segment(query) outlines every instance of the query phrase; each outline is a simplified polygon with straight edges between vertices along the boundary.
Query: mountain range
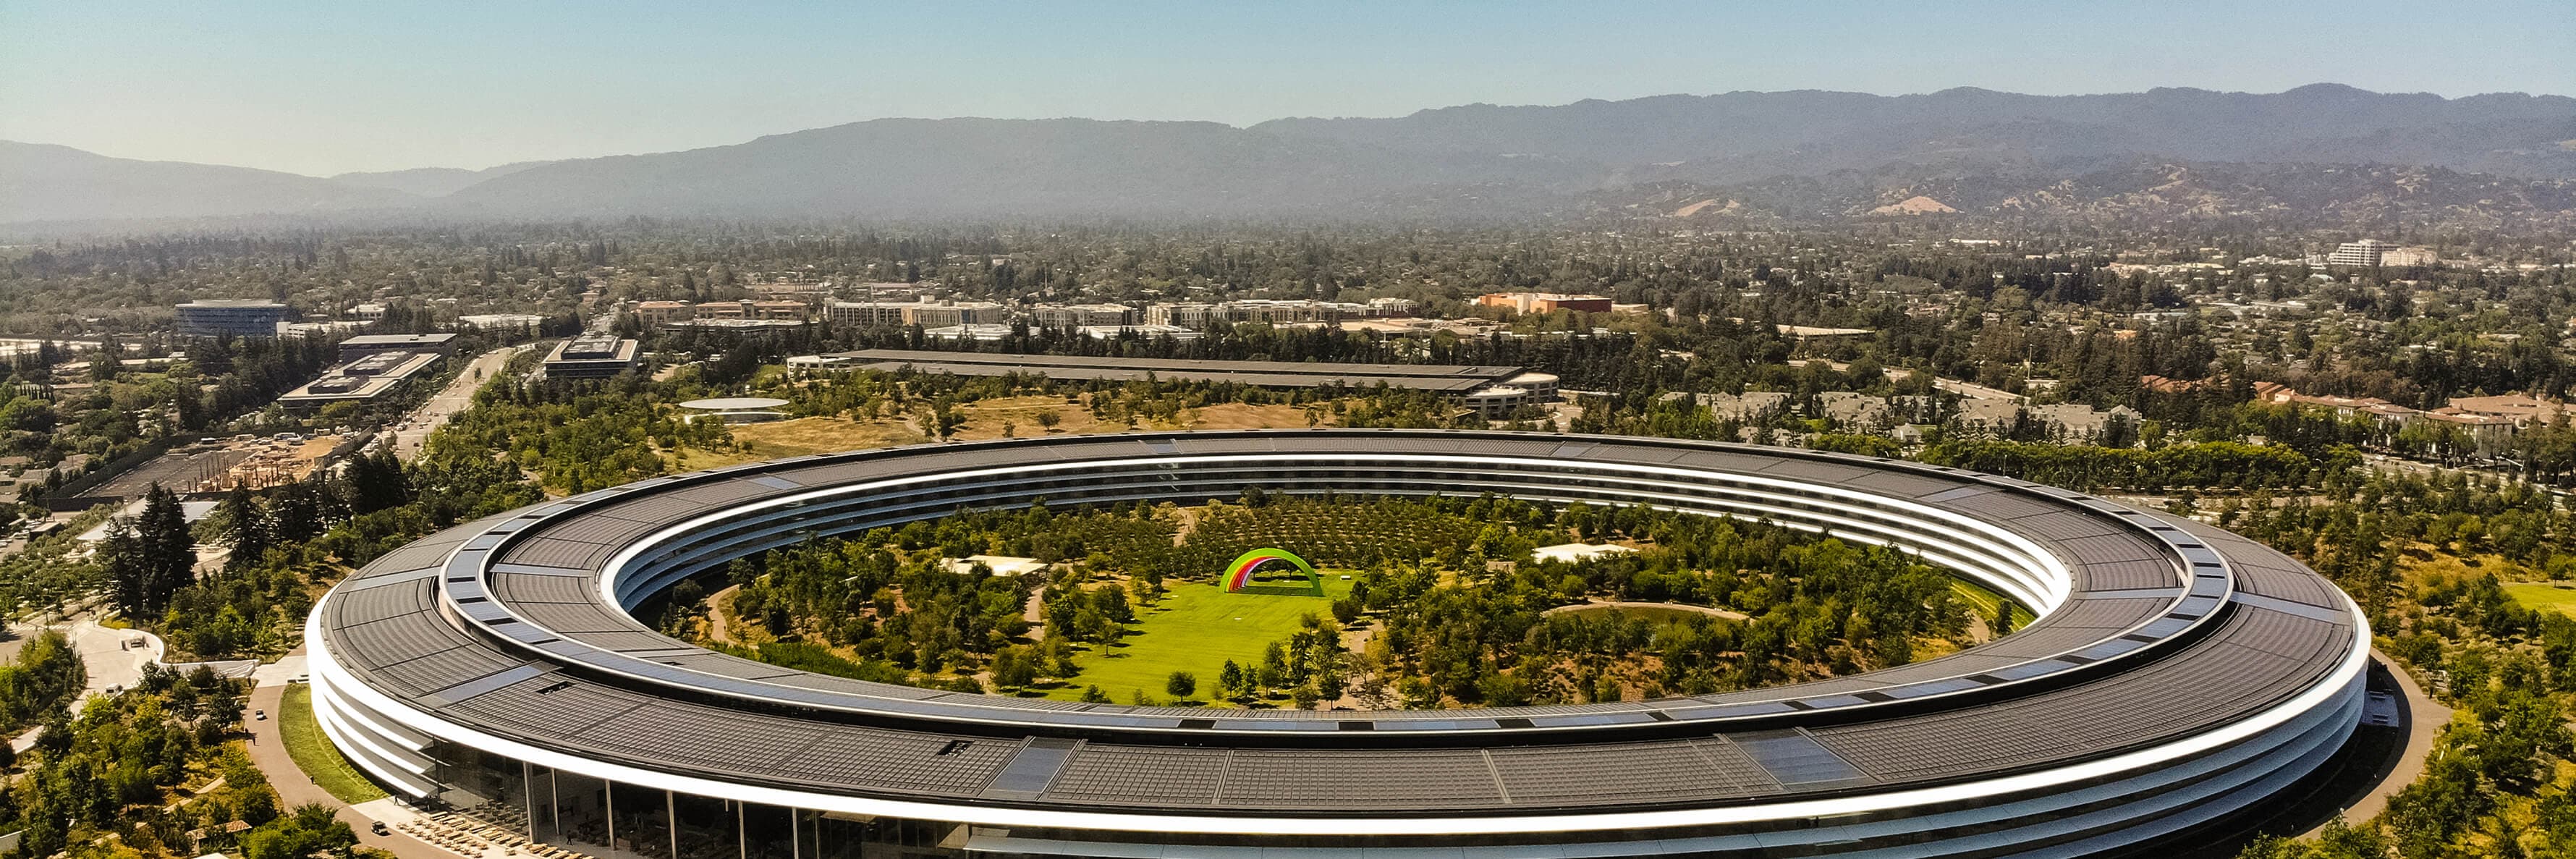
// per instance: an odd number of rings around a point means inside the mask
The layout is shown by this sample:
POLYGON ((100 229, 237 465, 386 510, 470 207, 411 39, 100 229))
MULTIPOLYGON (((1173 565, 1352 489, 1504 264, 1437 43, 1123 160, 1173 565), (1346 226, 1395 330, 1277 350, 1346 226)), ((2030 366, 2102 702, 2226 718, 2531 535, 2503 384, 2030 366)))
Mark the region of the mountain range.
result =
POLYGON ((477 171, 437 168, 315 177, 237 167, 117 159, 57 146, 0 142, 0 223, 384 214, 453 218, 742 217, 1248 217, 1497 216, 1648 209, 1693 194, 1716 203, 1689 213, 1807 220, 1881 216, 2078 217, 2154 212, 2179 217, 2295 212, 2350 217, 2564 219, 2576 180, 2576 100, 2561 96, 2388 94, 2323 83, 2267 95, 2170 88, 2111 95, 2035 96, 1963 88, 1903 97, 1822 91, 1748 92, 1535 106, 1462 105, 1391 118, 1287 118, 1245 127, 1178 121, 883 119, 762 137, 744 143, 684 151, 514 164, 477 171))

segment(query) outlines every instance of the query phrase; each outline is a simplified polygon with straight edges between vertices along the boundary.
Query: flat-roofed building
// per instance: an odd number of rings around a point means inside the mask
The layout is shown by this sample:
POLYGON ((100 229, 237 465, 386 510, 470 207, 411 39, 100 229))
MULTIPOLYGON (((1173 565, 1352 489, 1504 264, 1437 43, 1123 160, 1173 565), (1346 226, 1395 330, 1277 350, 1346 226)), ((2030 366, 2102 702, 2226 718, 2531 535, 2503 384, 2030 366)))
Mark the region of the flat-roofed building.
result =
POLYGON ((1539 400, 1530 389, 1504 384, 1496 384, 1472 390, 1463 396, 1463 404, 1485 420, 1505 420, 1522 406, 1535 404, 1539 400))
POLYGON ((1030 315, 1035 324, 1041 327, 1066 329, 1081 328, 1089 326, 1118 326, 1134 321, 1134 310, 1123 305, 1102 303, 1065 305, 1055 304, 1038 305, 1030 309, 1030 315))
POLYGON ((2396 249, 2394 244, 2374 239, 2364 239, 2359 241, 2343 243, 2327 257, 2328 265, 2343 266, 2375 267, 2383 264, 2385 252, 2396 249))
POLYGON ((1338 383, 1350 387, 1373 387, 1382 383, 1392 387, 1460 394, 1522 375, 1526 368, 1514 366, 1485 366, 1210 360, 1019 354, 928 350, 870 349, 831 354, 852 359, 865 368, 889 370, 909 366, 922 371, 989 376, 1031 372, 1060 380, 1114 379, 1119 381, 1149 378, 1225 381, 1268 387, 1311 387, 1338 383))
POLYGON ((431 333, 427 334, 389 334, 353 336, 340 342, 337 348, 338 358, 343 361, 350 361, 369 354, 390 352, 428 353, 445 356, 453 353, 458 335, 451 333, 431 333))
POLYGON ((1200 331, 1173 325, 1135 324, 1105 325, 1083 326, 1076 330, 1088 338, 1108 340, 1131 336, 1149 338, 1169 337, 1175 340, 1196 340, 1202 335, 1200 331))
POLYGON ((1179 302, 1153 305, 1147 309, 1146 320, 1149 324, 1178 326, 1195 330, 1206 328, 1210 322, 1223 318, 1216 305, 1198 302, 1179 302))
POLYGON ((748 314, 749 318, 764 319, 807 319, 810 313, 810 307, 806 302, 791 300, 761 300, 749 302, 748 314))
POLYGON ((1418 303, 1412 299, 1392 297, 1371 298, 1366 305, 1369 315, 1375 317, 1397 317, 1410 316, 1418 310, 1418 303))
POLYGON ((598 334, 586 334, 559 343, 542 364, 544 374, 548 379, 608 378, 639 367, 639 341, 598 334))
POLYGON ((1012 332, 1012 326, 996 323, 976 323, 923 328, 923 336, 935 340, 962 341, 997 342, 1007 338, 1012 332))
POLYGON ((795 330, 809 325, 811 321, 801 318, 768 319, 764 318, 701 318, 671 322, 661 326, 666 330, 693 330, 703 332, 733 334, 737 335, 795 330))
POLYGON ((997 324, 1007 322, 1008 311, 1003 305, 992 302, 952 302, 944 301, 935 303, 923 302, 905 305, 906 323, 931 328, 938 328, 969 325, 997 324))
POLYGON ((864 302, 840 301, 826 306, 825 317, 831 325, 846 327, 899 327, 906 324, 906 309, 909 303, 900 303, 868 301, 864 302))
POLYGON ((1308 300, 1247 299, 1225 302, 1217 306, 1221 316, 1229 321, 1283 324, 1329 322, 1347 318, 1357 318, 1369 315, 1367 305, 1308 300))
POLYGON ((276 402, 291 410, 311 409, 342 402, 369 402, 398 390, 413 378, 445 356, 445 352, 432 349, 414 352, 396 349, 366 352, 325 372, 322 376, 279 397, 276 402))
POLYGON ((745 318, 748 314, 746 302, 738 301, 712 301, 696 304, 693 309, 693 318, 700 319, 745 318))
POLYGON ((848 284, 837 289, 836 294, 864 301, 883 302, 906 301, 912 300, 919 295, 924 287, 936 285, 893 281, 880 281, 848 284))
POLYGON ((457 318, 460 324, 499 334, 522 335, 532 336, 540 332, 545 318, 537 314, 517 313, 465 314, 457 318))
POLYGON ((286 318, 287 306, 279 302, 262 299, 205 299, 178 304, 175 308, 175 330, 182 336, 213 337, 228 335, 251 337, 275 336, 286 318))
POLYGON ((1480 306, 1509 308, 1519 313, 1548 313, 1560 310, 1607 313, 1613 310, 1612 298, 1597 295, 1526 292, 1508 293, 1491 293, 1480 296, 1476 301, 1480 306))

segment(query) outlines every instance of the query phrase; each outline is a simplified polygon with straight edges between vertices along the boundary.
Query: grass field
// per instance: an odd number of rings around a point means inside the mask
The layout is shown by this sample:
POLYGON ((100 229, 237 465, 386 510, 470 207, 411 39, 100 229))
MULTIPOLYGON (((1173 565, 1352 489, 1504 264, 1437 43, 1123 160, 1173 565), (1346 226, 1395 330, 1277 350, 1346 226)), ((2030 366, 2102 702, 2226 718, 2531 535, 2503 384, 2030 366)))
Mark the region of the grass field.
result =
POLYGON ((1224 661, 1257 666, 1268 643, 1284 640, 1300 628, 1300 616, 1311 613, 1329 618, 1330 601, 1348 594, 1353 582, 1340 580, 1341 572, 1326 570, 1324 596, 1227 593, 1211 581, 1177 583, 1163 600, 1143 613, 1117 647, 1096 647, 1075 657, 1081 672, 1065 686, 1048 691, 1049 697, 1077 700, 1085 686, 1098 686, 1119 703, 1129 703, 1137 690, 1159 701, 1170 698, 1164 688, 1172 671, 1189 671, 1198 678, 1198 700, 1209 699, 1224 661))
POLYGON ((342 802, 352 804, 383 798, 388 795, 364 776, 331 744, 316 720, 311 704, 312 690, 308 684, 288 684, 284 691, 277 718, 282 739, 291 758, 319 786, 342 802))
POLYGON ((2530 608, 2545 610, 2553 610, 2576 616, 2576 585, 2561 585, 2546 583, 2508 583, 2503 585, 2506 592, 2518 602, 2530 608))
MULTIPOLYGON (((1953 592, 1971 605, 1978 615, 1990 619, 1994 616, 1998 605, 2003 599, 2000 594, 1979 584, 1963 579, 1955 579, 1952 585, 1953 592)), ((2016 603, 2014 607, 2012 629, 2019 630, 2038 618, 2029 607, 2016 603)))

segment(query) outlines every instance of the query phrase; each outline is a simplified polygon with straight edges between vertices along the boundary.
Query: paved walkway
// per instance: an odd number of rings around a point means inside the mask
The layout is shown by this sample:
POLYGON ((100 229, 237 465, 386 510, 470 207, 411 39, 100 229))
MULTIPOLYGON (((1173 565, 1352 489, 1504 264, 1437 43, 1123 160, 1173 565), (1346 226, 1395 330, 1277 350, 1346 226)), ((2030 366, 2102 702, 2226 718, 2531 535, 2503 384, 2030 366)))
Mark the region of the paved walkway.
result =
POLYGON ((1541 616, 1550 616, 1571 612, 1598 609, 1639 609, 1672 610, 1698 613, 1738 621, 1749 620, 1749 616, 1740 612, 1707 606, 1676 603, 1626 601, 1591 601, 1583 603, 1554 607, 1542 611, 1541 616))
POLYGON ((281 686, 291 682, 304 682, 307 670, 307 658, 301 648, 275 662, 261 665, 250 674, 256 686, 281 686))
MULTIPOLYGON (((82 695, 71 704, 76 710, 88 696, 104 694, 107 689, 130 687, 141 678, 144 667, 160 659, 165 652, 160 638, 147 632, 106 627, 91 619, 82 619, 52 626, 64 634, 81 657, 88 675, 88 681, 82 695)), ((12 628, 13 634, 22 637, 36 633, 38 628, 21 626, 12 628)))
MULTIPOLYGON (((2386 666, 2402 692, 2409 722, 2404 750, 2390 772, 2384 775, 2371 791, 2348 806, 2340 816, 2348 822, 2356 823, 2370 819, 2385 810, 2389 797, 2421 777, 2428 756, 2435 742, 2454 716, 2453 711, 2436 702, 2398 663, 2373 649, 2373 657, 2386 666)), ((2321 825, 2305 835, 2313 836, 2323 829, 2321 825)))

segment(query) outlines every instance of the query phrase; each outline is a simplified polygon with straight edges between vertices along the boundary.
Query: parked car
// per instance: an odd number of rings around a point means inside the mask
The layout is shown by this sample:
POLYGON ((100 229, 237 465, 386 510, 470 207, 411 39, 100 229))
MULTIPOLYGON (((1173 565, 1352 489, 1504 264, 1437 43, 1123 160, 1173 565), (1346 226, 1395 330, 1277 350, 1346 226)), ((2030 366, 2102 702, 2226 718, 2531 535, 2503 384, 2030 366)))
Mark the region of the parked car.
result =
POLYGON ((266 716, 264 710, 254 710, 254 720, 265 720, 266 716))

